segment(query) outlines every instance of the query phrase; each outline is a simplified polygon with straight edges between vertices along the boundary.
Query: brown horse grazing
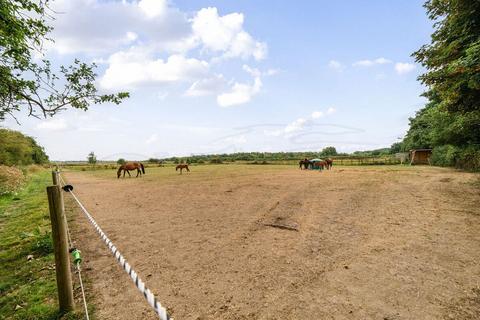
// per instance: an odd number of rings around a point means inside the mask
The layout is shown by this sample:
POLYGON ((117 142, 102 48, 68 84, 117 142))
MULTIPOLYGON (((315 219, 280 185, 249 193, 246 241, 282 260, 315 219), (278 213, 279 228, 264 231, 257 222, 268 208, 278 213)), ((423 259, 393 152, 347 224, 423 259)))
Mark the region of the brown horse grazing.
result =
POLYGON ((183 169, 186 169, 188 173, 189 172, 190 172, 188 164, 180 164, 176 166, 176 170, 177 172, 179 168, 180 170, 180 174, 182 174, 183 169))
POLYGON ((333 167, 333 160, 329 158, 325 160, 326 164, 326 169, 329 170, 333 167))
POLYGON ((137 170, 137 177, 142 175, 142 173, 145 174, 145 170, 143 164, 139 162, 128 162, 120 166, 117 172, 117 178, 120 178, 122 170, 123 170, 123 177, 125 177, 125 173, 126 171, 129 175, 130 178, 131 176, 129 171, 132 170, 137 170))

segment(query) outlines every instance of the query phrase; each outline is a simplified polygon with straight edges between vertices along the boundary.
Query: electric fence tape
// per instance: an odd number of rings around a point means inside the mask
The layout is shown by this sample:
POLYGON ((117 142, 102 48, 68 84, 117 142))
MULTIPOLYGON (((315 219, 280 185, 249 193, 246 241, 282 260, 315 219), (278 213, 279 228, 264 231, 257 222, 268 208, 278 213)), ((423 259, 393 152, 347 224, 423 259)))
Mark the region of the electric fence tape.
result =
MULTIPOLYGON (((145 284, 140 278, 116 247, 99 226, 92 216, 79 200, 70 188, 68 191, 72 196, 86 216, 97 232, 101 238, 111 251, 113 255, 124 270, 130 277, 132 281, 136 285, 137 289, 141 292, 148 303, 155 311, 157 313, 161 320, 172 320, 168 314, 165 308, 158 302, 156 298, 151 291, 147 288, 145 284)), ((59 172, 58 176, 62 182, 63 185, 67 185, 66 184, 59 172)))

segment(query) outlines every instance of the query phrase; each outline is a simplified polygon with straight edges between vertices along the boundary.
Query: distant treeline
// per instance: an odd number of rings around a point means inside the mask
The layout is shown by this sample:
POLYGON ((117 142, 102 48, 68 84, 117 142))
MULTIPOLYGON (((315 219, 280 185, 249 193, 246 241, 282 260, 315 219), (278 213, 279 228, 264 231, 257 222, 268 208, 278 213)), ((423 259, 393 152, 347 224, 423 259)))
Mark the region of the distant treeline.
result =
POLYGON ((385 148, 367 151, 357 151, 352 154, 344 153, 338 153, 334 147, 328 147, 318 152, 311 152, 307 151, 303 152, 241 152, 229 154, 194 155, 183 157, 173 157, 161 159, 151 158, 147 162, 156 163, 169 162, 178 163, 182 162, 193 163, 224 163, 240 161, 251 162, 260 162, 289 161, 298 160, 306 158, 312 159, 315 158, 338 157, 366 157, 390 155, 398 152, 396 144, 391 148, 385 148))
POLYGON ((19 165, 41 164, 48 163, 49 159, 42 147, 38 145, 34 138, 25 135, 17 131, 5 129, 0 129, 0 165, 8 165, 6 166, 19 165))

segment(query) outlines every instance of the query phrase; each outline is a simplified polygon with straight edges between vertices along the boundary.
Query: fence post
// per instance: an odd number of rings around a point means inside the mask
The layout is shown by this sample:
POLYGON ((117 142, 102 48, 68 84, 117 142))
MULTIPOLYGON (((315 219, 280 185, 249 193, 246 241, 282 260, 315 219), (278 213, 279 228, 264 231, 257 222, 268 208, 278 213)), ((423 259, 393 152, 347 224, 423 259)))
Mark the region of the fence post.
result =
POLYGON ((56 277, 60 312, 64 313, 74 310, 74 303, 71 276, 67 237, 66 222, 64 208, 63 196, 59 185, 49 186, 48 185, 47 190, 50 213, 55 260, 56 277))
POLYGON ((53 185, 59 185, 58 176, 58 172, 57 170, 53 170, 52 173, 52 177, 53 185))

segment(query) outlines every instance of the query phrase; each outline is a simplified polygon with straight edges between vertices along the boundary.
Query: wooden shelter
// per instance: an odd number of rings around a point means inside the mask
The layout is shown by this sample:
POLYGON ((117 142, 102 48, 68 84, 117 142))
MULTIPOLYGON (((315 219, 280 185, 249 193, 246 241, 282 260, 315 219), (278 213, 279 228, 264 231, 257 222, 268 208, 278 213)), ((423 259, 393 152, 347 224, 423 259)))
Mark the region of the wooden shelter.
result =
POLYGON ((411 165, 422 164, 430 164, 430 158, 432 154, 432 149, 413 149, 411 150, 410 151, 410 163, 411 165))

